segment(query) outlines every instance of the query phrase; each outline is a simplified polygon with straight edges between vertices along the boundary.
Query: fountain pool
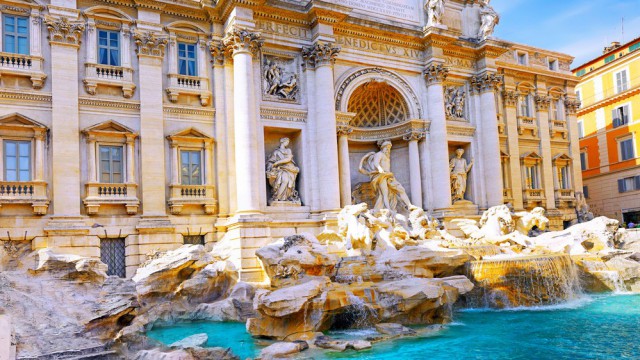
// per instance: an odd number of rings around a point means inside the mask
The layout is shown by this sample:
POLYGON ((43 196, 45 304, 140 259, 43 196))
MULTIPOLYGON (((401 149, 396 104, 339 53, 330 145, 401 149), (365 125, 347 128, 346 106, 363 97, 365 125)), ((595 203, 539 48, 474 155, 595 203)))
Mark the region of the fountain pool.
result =
MULTIPOLYGON (((398 359, 398 355, 403 359, 550 359, 640 359, 640 295, 602 295, 589 297, 559 305, 545 307, 502 310, 465 310, 455 313, 455 322, 441 331, 425 337, 405 339, 374 344, 373 349, 361 352, 348 351, 343 353, 327 352, 304 352, 300 354, 303 358, 326 359, 398 359)), ((153 329, 147 335, 164 343, 171 343, 193 334, 205 332, 209 335, 209 346, 231 347, 235 353, 243 359, 256 356, 260 349, 246 332, 244 324, 226 323, 204 323, 200 322, 153 329)), ((366 330, 354 330, 328 334, 334 337, 354 337, 366 332, 366 330)))

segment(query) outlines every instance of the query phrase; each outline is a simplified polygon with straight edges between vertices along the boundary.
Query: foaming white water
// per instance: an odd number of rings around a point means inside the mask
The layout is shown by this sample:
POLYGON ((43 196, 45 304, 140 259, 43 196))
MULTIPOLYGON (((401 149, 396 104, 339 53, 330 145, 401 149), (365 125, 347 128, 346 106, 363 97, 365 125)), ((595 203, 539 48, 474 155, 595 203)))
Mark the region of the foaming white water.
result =
POLYGON ((595 298, 588 295, 582 295, 579 297, 562 303, 538 306, 526 307, 522 306, 518 307, 498 309, 492 308, 477 308, 461 309, 460 312, 513 312, 536 311, 548 311, 569 310, 582 308, 595 301, 595 298))

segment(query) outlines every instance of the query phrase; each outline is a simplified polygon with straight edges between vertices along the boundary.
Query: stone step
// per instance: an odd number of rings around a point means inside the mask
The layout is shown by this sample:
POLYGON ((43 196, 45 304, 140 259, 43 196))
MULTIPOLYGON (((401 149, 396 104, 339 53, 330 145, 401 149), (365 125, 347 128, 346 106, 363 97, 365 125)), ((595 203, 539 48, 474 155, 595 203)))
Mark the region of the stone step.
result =
POLYGON ((118 355, 113 351, 106 350, 104 345, 99 346, 94 346, 78 349, 71 349, 53 352, 36 356, 18 357, 18 360, 52 360, 75 359, 119 359, 119 357, 103 357, 106 356, 118 355), (104 356, 102 357, 91 357, 93 356, 104 356))

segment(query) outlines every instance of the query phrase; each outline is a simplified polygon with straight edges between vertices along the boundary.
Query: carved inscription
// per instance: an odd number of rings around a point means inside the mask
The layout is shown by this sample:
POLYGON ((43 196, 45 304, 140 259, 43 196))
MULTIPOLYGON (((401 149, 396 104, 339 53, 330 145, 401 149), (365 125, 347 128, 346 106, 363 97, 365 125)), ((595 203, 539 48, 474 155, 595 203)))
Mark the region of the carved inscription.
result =
POLYGON ((401 21, 408 22, 419 23, 422 12, 420 1, 416 0, 329 0, 329 2, 353 8, 357 10, 361 10, 360 13, 381 17, 390 17, 399 19, 401 21))
POLYGON ((419 60, 423 59, 423 52, 419 50, 401 47, 367 40, 343 36, 336 36, 336 42, 340 47, 360 50, 388 55, 397 56, 419 60))
POLYGON ((310 30, 306 29, 302 27, 294 26, 286 24, 273 21, 263 20, 257 21, 257 27, 260 32, 267 33, 276 34, 281 35, 287 37, 291 37, 301 39, 310 39, 310 30))

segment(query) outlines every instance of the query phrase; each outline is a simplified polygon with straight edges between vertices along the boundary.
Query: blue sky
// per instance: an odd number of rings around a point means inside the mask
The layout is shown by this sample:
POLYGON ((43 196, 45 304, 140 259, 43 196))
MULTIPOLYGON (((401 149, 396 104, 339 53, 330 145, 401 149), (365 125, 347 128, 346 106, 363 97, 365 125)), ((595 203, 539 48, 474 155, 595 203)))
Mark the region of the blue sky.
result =
POLYGON ((502 17, 494 35, 502 39, 566 53, 576 57, 573 64, 572 68, 582 64, 602 54, 603 47, 612 41, 622 41, 621 23, 624 16, 624 42, 640 37, 640 0, 494 0, 490 3, 502 17))

